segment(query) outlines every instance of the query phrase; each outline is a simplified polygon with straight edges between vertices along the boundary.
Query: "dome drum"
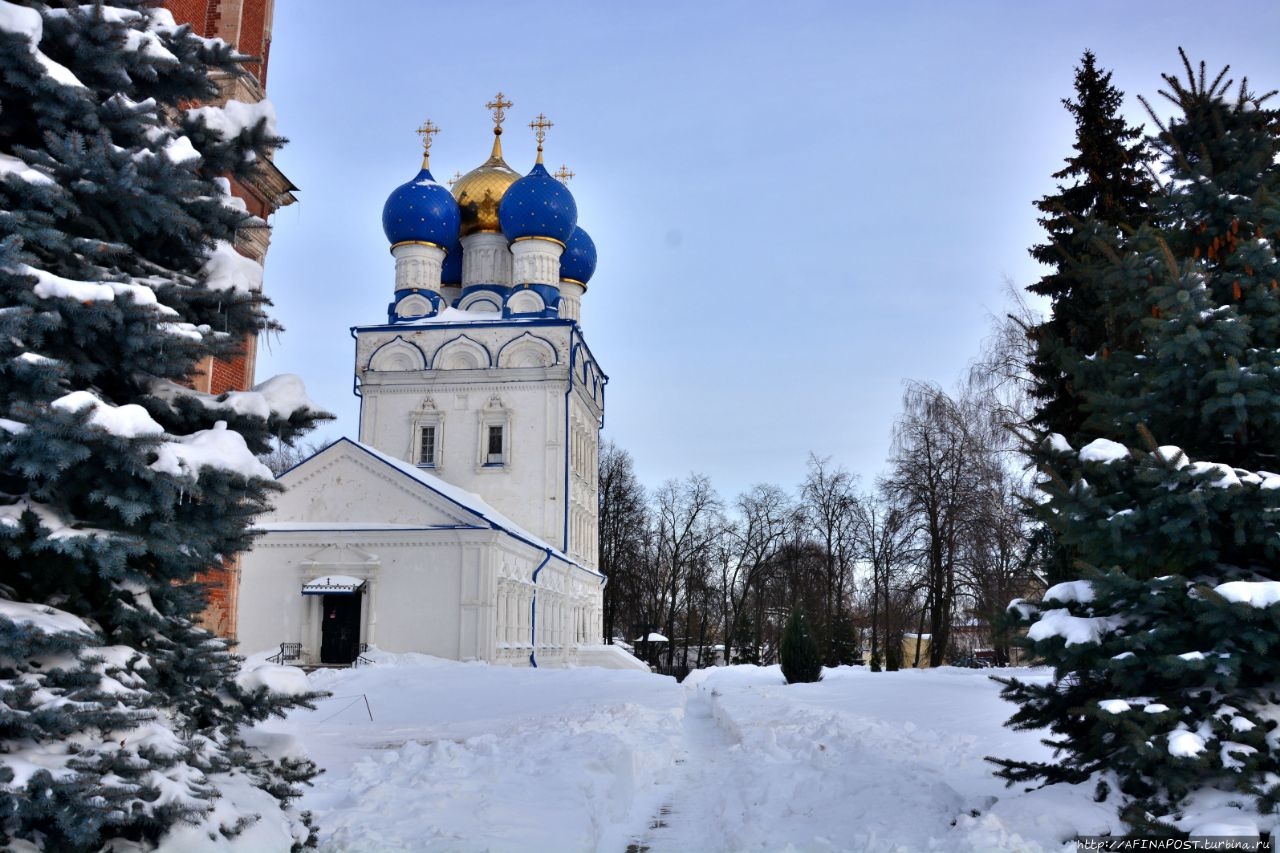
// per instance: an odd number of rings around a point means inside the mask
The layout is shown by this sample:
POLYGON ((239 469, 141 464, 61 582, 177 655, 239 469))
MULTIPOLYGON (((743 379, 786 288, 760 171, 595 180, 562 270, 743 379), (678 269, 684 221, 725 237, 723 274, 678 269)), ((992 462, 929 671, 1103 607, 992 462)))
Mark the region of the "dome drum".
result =
POLYGON ((484 232, 475 232, 463 238, 462 278, 461 283, 464 288, 476 285, 494 284, 508 286, 513 282, 513 256, 507 245, 506 239, 500 234, 484 232))
POLYGON ((558 317, 561 319, 572 320, 576 322, 581 322, 581 297, 585 290, 585 285, 575 281, 561 280, 559 287, 560 295, 558 317))
POLYGON ((560 259, 565 246, 558 241, 540 238, 529 238, 519 240, 511 244, 510 249, 513 259, 513 282, 519 285, 536 284, 555 286, 558 282, 560 274, 560 259))
POLYGON ((406 241, 394 245, 391 250, 396 264, 396 275, 395 288, 397 292, 413 290, 424 290, 438 292, 441 284, 441 269, 446 256, 446 249, 438 244, 426 241, 406 241))

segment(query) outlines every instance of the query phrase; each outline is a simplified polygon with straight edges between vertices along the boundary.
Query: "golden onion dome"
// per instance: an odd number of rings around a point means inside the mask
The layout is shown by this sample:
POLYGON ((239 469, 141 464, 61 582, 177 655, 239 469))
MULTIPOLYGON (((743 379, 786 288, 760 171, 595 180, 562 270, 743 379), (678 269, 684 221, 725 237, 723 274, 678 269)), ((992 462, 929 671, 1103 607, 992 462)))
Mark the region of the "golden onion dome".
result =
MULTIPOLYGON (((503 161, 500 138, 501 134, 502 108, 510 106, 510 102, 504 102, 499 92, 495 114, 494 140, 491 156, 482 164, 461 177, 453 184, 452 191, 461 211, 460 238, 475 233, 502 233, 498 215, 499 204, 506 191, 520 176, 503 161)), ((494 108, 492 101, 487 107, 494 108)))

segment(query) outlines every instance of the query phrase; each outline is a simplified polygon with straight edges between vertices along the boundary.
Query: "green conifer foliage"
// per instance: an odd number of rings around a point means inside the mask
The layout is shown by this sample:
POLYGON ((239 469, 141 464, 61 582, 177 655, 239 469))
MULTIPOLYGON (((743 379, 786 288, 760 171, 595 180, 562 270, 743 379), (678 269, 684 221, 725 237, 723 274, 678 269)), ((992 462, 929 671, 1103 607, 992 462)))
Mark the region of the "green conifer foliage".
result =
POLYGON ((1029 331, 1036 343, 1036 355, 1031 367, 1038 408, 1034 419, 1037 424, 1076 442, 1085 418, 1082 402, 1061 360, 1091 355, 1105 347, 1116 349, 1120 344, 1104 310, 1106 292, 1100 292, 1094 268, 1101 258, 1092 234, 1100 226, 1116 233, 1122 225, 1135 226, 1145 220, 1154 185, 1146 173, 1147 148, 1138 128, 1127 126, 1120 115, 1124 94, 1111 84, 1111 73, 1098 69, 1093 52, 1085 51, 1075 77, 1075 99, 1061 101, 1076 121, 1074 153, 1053 178, 1072 182, 1035 203, 1043 215, 1039 220, 1050 240, 1029 250, 1034 258, 1052 270, 1027 290, 1052 299, 1052 314, 1046 322, 1029 331))
MULTIPOLYGON (((1030 367, 1033 384, 1030 396, 1037 402, 1032 424, 1046 432, 1064 435, 1070 442, 1082 442, 1097 435, 1084 433, 1087 414, 1083 397, 1071 373, 1071 363, 1082 357, 1134 348, 1141 344, 1129 329, 1117 326, 1116 298, 1099 271, 1111 262, 1105 247, 1117 239, 1122 227, 1135 227, 1146 219, 1154 186, 1146 171, 1149 150, 1139 128, 1127 126, 1120 114, 1125 94, 1111 84, 1111 73, 1098 68, 1093 52, 1085 51, 1074 78, 1075 98, 1061 101, 1075 121, 1074 153, 1053 177, 1060 182, 1056 193, 1036 202, 1049 241, 1031 248, 1032 256, 1051 270, 1027 290, 1052 300, 1050 318, 1027 331, 1036 347, 1030 367)), ((1037 535, 1045 556, 1045 570, 1051 582, 1073 578, 1074 553, 1053 536, 1052 527, 1044 526, 1037 535)))
POLYGON ((273 487, 270 474, 255 458, 276 437, 290 439, 321 416, 289 378, 279 377, 252 391, 210 397, 185 386, 201 358, 232 355, 245 337, 266 328, 259 266, 233 252, 234 234, 250 217, 230 202, 221 173, 245 174, 278 140, 266 115, 190 105, 216 97, 210 69, 236 73, 236 57, 224 42, 195 37, 166 12, 140 0, 115 0, 82 6, 33 1, 0 3, 0 844, 23 842, 61 851, 102 850, 116 840, 150 848, 175 827, 230 835, 259 819, 276 822, 301 846, 311 835, 305 817, 291 814, 288 803, 315 769, 307 762, 265 754, 247 745, 239 730, 310 698, 297 670, 262 668, 245 672, 225 644, 194 623, 204 599, 193 578, 250 545, 249 526, 273 487), (248 790, 252 804, 227 793, 248 790))
POLYGON ((780 661, 783 674, 788 684, 817 682, 821 680, 822 660, 818 644, 810 628, 803 610, 797 608, 792 611, 785 627, 780 646, 780 661))
POLYGON ((1009 723, 1016 728, 1049 728, 1057 762, 997 761, 1008 781, 1090 783, 1117 797, 1124 821, 1141 833, 1192 833, 1209 822, 1235 821, 1262 830, 1274 827, 1280 794, 1280 744, 1274 735, 1280 679, 1280 512, 1280 465, 1280 266, 1273 248, 1280 235, 1280 117, 1265 96, 1191 66, 1184 57, 1186 80, 1166 75, 1164 96, 1177 110, 1155 139, 1167 184, 1153 202, 1149 223, 1127 234, 1097 229, 1094 244, 1109 263, 1096 267, 1097 286, 1115 296, 1115 325, 1140 345, 1090 357, 1079 353, 1067 372, 1083 396, 1091 440, 1080 446, 1055 433, 1043 436, 1032 455, 1044 477, 1045 512, 1060 539, 1078 555, 1079 578, 1052 586, 1041 603, 1015 602, 1011 615, 1027 629, 1031 654, 1054 667, 1056 677, 1045 685, 1005 679, 1005 696, 1021 705, 1009 723))

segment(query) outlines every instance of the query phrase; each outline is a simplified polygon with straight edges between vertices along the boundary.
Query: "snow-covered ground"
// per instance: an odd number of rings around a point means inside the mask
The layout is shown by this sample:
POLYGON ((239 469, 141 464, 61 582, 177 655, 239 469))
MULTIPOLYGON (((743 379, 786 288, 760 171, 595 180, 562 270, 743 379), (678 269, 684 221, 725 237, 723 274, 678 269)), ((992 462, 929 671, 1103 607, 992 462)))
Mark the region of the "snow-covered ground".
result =
MULTIPOLYGON (((607 851, 634 853, 670 851, 1075 851, 1074 834, 1116 831, 1105 811, 1080 792, 1006 790, 983 756, 1045 757, 1038 733, 1012 732, 1001 725, 1011 711, 986 671, 953 669, 873 674, 862 668, 830 669, 819 684, 786 686, 777 668, 731 667, 696 672, 682 685, 667 677, 598 669, 514 669, 444 661, 417 655, 375 654, 375 665, 314 673, 311 686, 334 694, 315 709, 263 725, 268 732, 297 735, 325 772, 302 800, 321 826, 321 851, 607 851)), ((1048 678, 1043 670, 1004 670, 1025 678, 1048 678)))

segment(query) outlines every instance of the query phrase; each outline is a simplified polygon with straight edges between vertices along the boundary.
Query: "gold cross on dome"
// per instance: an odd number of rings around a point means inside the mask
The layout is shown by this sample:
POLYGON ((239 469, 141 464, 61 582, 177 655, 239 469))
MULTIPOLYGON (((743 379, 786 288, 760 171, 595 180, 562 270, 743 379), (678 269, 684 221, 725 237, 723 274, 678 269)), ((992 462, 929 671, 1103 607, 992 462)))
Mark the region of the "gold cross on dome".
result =
POLYGON ((455 171, 454 175, 448 180, 448 184, 452 187, 462 176, 461 171, 455 171))
POLYGON ((568 169, 567 165, 563 164, 557 171, 552 175, 566 185, 575 176, 574 172, 568 169))
POLYGON ((428 118, 415 132, 421 136, 424 152, 424 154, 428 153, 432 143, 432 137, 441 130, 428 118))
POLYGON ((542 151, 542 144, 545 139, 547 129, 554 126, 553 122, 547 119, 544 114, 540 112, 534 121, 530 122, 529 127, 535 130, 535 135, 538 145, 538 150, 542 151))
POLYGON ((505 119, 505 110, 513 106, 513 102, 505 98, 503 93, 499 91, 493 100, 486 103, 484 106, 492 112, 495 125, 495 133, 500 134, 502 124, 505 119))

